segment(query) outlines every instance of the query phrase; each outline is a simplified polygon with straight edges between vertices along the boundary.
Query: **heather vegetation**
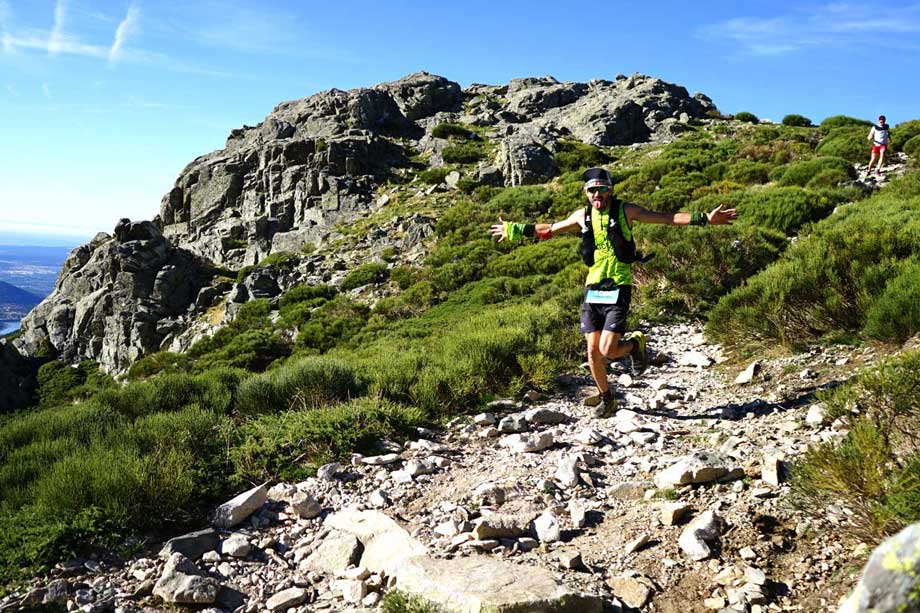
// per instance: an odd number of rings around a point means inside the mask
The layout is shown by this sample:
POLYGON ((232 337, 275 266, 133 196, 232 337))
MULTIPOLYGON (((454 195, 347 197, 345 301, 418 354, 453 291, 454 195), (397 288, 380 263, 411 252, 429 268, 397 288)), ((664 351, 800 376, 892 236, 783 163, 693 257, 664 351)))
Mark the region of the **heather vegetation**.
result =
MULTIPOLYGON (((898 343, 920 331, 920 172, 915 170, 872 198, 841 184, 855 177, 851 162, 866 151, 866 126, 850 118, 829 118, 817 129, 804 117, 769 126, 738 113, 739 122, 692 130, 668 146, 605 149, 570 141, 559 142, 554 159, 561 174, 545 185, 500 188, 469 183, 446 199, 419 197, 412 204, 437 212, 436 234, 427 258, 409 264, 392 254, 349 271, 339 285, 296 286, 276 300, 256 299, 243 304, 234 321, 183 354, 155 353, 136 362, 120 385, 87 363, 74 368, 52 360, 41 366, 36 408, 0 423, 0 552, 0 584, 41 568, 81 546, 101 544, 100 534, 126 535, 196 525, 211 504, 248 483, 308 476, 319 464, 357 451, 372 452, 377 440, 405 437, 416 427, 473 410, 495 395, 550 388, 554 377, 583 358, 577 322, 584 272, 574 235, 516 245, 491 241, 486 230, 499 219, 539 221, 560 220, 584 204, 580 171, 588 165, 606 165, 614 175, 620 198, 662 211, 708 211, 723 203, 740 211, 737 225, 717 228, 635 227, 639 248, 656 256, 633 273, 636 285, 631 323, 688 317, 708 319, 708 334, 736 350, 780 342, 791 347, 842 333, 898 343)), ((464 125, 440 124, 434 136, 450 140, 442 159, 460 169, 489 155, 492 144, 464 125)), ((864 381, 826 401, 844 406, 861 393, 897 399, 915 362, 904 361, 883 384, 864 381)), ((872 521, 888 530, 915 511, 914 502, 885 492, 872 521)), ((806 491, 817 491, 817 479, 849 453, 844 445, 826 448, 801 473, 806 491)), ((909 425, 911 416, 898 413, 873 426, 854 425, 851 445, 876 444, 879 436, 909 425)), ((901 483, 920 462, 885 462, 880 483, 901 483)), ((258 265, 292 271, 300 256, 281 253, 258 265)), ((910 121, 892 131, 907 150, 920 134, 910 121)), ((423 171, 421 181, 440 184, 448 169, 423 171)), ((869 466, 845 467, 855 475, 869 466)))

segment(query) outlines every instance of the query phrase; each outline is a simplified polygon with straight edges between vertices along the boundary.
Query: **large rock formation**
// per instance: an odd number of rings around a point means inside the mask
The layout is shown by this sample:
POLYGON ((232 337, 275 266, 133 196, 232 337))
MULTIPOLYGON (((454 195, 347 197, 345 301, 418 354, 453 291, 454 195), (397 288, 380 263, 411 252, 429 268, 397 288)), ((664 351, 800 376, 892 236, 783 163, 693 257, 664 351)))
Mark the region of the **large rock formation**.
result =
POLYGON ((22 322, 22 335, 13 342, 21 352, 31 356, 48 349, 67 361, 96 360, 108 372, 122 371, 144 354, 158 350, 171 335, 188 325, 187 312, 194 303, 200 289, 210 282, 215 273, 208 264, 186 250, 174 247, 150 221, 132 222, 123 219, 115 229, 113 237, 102 232, 89 243, 75 249, 65 261, 53 293, 32 311, 22 322))
POLYGON ((551 77, 515 79, 507 86, 474 85, 466 90, 442 77, 419 72, 390 83, 347 91, 331 90, 278 105, 260 124, 232 130, 224 148, 191 161, 162 200, 160 214, 153 222, 120 223, 113 237, 103 234, 73 252, 64 265, 55 291, 24 320, 17 347, 28 356, 44 347, 71 361, 94 358, 109 372, 121 372, 142 355, 162 349, 182 351, 212 324, 197 316, 213 305, 226 302, 222 320, 232 319, 242 303, 258 296, 273 297, 293 284, 326 280, 350 261, 366 261, 368 245, 387 244, 414 259, 433 226, 433 220, 409 217, 393 224, 399 234, 378 233, 357 245, 358 256, 337 253, 334 258, 301 258, 301 265, 285 279, 277 279, 275 271, 254 270, 241 284, 213 283, 212 267, 236 270, 280 251, 297 253, 307 244, 320 244, 336 237, 334 227, 366 216, 386 199, 377 197, 378 188, 388 179, 408 176, 408 159, 417 154, 434 166, 440 165, 447 140, 433 136, 434 127, 447 121, 482 126, 493 158, 482 160, 477 171, 463 170, 487 184, 516 185, 545 182, 558 172, 553 158, 559 139, 574 139, 602 146, 668 139, 716 107, 703 95, 689 96, 685 88, 641 75, 587 83, 561 83, 551 77))

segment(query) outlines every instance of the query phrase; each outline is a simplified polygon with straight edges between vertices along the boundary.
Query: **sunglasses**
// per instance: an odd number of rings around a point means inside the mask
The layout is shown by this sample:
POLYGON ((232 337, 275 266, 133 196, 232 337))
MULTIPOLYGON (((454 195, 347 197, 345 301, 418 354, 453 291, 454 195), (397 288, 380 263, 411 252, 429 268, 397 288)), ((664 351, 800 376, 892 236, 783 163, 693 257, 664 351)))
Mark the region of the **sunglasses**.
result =
POLYGON ((611 189, 610 186, 595 186, 587 188, 588 192, 593 194, 598 193, 602 194, 607 192, 611 189))

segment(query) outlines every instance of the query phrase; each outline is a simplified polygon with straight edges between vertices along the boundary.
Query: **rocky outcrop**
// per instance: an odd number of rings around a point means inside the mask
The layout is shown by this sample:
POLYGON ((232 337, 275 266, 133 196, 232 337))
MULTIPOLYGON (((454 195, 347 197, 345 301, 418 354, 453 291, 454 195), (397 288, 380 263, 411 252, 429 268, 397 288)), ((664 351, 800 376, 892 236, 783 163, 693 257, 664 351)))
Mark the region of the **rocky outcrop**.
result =
POLYGON ((887 540, 877 547, 864 567, 861 578, 853 591, 839 609, 839 613, 900 613, 906 611, 916 611, 920 605, 920 597, 917 592, 918 578, 920 571, 920 524, 913 524, 887 540))
POLYGON ((53 292, 22 321, 22 335, 13 342, 22 353, 31 356, 48 349, 70 363, 86 359, 96 360, 108 373, 122 371, 144 354, 158 350, 176 330, 187 325, 187 310, 194 303, 200 289, 211 281, 215 273, 209 264, 186 250, 174 247, 152 222, 132 222, 123 219, 116 227, 113 236, 101 233, 89 243, 74 250, 65 262, 53 292))

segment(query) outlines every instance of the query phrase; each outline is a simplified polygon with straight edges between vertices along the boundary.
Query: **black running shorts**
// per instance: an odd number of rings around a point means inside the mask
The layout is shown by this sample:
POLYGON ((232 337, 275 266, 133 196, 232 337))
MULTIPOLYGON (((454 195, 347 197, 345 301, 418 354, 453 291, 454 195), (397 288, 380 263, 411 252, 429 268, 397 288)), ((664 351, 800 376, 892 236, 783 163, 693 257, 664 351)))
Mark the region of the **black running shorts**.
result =
POLYGON ((581 321, 581 332, 585 334, 604 330, 621 334, 625 333, 627 316, 631 300, 631 285, 620 285, 616 304, 594 304, 584 302, 581 307, 580 317, 581 321))

